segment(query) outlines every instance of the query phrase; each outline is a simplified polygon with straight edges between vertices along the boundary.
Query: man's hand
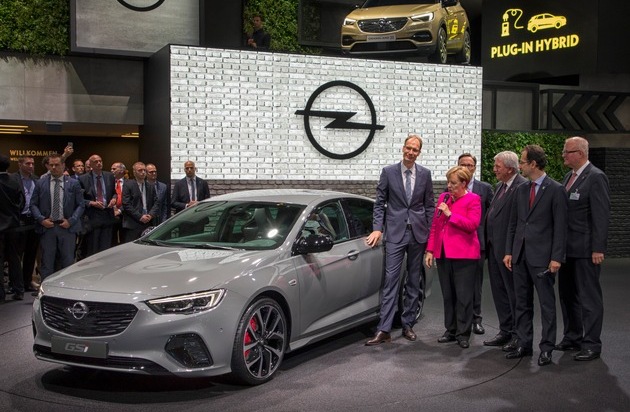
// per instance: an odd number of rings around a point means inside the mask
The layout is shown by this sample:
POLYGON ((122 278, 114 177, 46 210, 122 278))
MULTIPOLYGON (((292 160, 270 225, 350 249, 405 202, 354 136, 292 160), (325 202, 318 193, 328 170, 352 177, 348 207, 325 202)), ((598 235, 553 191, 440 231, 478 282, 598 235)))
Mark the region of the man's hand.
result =
POLYGON ((371 247, 375 247, 378 243, 381 238, 383 232, 376 230, 372 232, 371 232, 366 239, 366 244, 371 247))
POLYGON ((507 269, 511 271, 512 271, 512 255, 505 255, 503 259, 503 262, 507 269))
POLYGON ((561 266, 561 263, 556 261, 554 261, 552 260, 549 265, 548 268, 549 269, 551 273, 557 273, 561 266))
POLYGON ((599 265, 603 262, 604 258, 604 253, 594 252, 592 254, 592 260, 593 264, 598 265, 599 265))

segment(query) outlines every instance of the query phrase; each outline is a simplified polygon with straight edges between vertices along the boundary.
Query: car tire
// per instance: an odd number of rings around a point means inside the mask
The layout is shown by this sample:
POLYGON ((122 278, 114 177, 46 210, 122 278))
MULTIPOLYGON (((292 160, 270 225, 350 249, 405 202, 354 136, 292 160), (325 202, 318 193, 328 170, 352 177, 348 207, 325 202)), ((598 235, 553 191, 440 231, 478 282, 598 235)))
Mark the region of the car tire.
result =
MULTIPOLYGON (((408 273, 406 269, 404 269, 400 280, 398 295, 398 310, 394 317, 394 326, 399 327, 403 326, 401 322, 402 309, 404 306, 405 287, 407 279, 408 273)), ((422 314, 426 293, 426 274, 423 266, 422 265, 420 276, 420 283, 418 299, 418 306, 414 320, 417 322, 420 319, 422 314)))
POLYGON ((286 350, 287 330, 286 316, 278 303, 270 298, 262 297, 251 304, 240 320, 235 337, 231 363, 233 381, 237 383, 249 385, 257 385, 267 382, 272 378, 282 362, 286 350))
POLYGON ((434 53, 430 55, 428 60, 433 63, 446 64, 448 55, 447 52, 447 38, 445 29, 442 27, 440 27, 437 34, 436 44, 436 48, 434 53))
POLYGON ((461 64, 466 65, 470 64, 472 47, 471 44, 471 39, 470 34, 467 30, 464 34, 462 49, 455 55, 455 61, 461 64))

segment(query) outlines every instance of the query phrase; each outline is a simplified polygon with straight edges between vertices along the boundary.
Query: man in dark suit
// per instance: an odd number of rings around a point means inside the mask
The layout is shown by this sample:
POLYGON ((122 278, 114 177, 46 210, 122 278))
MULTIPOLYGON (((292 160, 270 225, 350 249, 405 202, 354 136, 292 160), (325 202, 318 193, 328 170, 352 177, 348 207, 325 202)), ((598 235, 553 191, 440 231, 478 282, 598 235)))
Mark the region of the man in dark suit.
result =
POLYGON ((515 327, 515 303, 514 282, 512 273, 507 269, 503 263, 508 226, 511 212, 513 208, 516 189, 527 180, 519 174, 518 161, 518 155, 510 150, 495 154, 493 171, 499 182, 496 187, 495 194, 487 213, 485 226, 486 236, 489 278, 494 302, 499 322, 499 333, 493 338, 483 342, 487 346, 502 346, 504 350, 509 352, 515 350, 518 345, 518 337, 515 327))
POLYGON ((112 246, 116 246, 124 242, 124 231, 122 225, 122 189, 125 181, 126 167, 122 162, 114 162, 111 167, 110 170, 114 177, 114 189, 116 193, 116 202, 113 208, 115 220, 112 226, 112 246))
POLYGON ((20 228, 17 235, 18 253, 22 260, 22 269, 24 289, 35 291, 37 286, 33 281, 33 273, 35 269, 39 244, 39 236, 35 231, 36 223, 33 218, 30 211, 30 204, 32 195, 35 187, 35 183, 39 177, 34 174, 34 158, 26 156, 18 158, 18 172, 12 175, 18 182, 25 197, 25 202, 24 207, 20 215, 20 228))
POLYGON ((484 263, 486 258, 485 247, 485 222, 486 214, 493 196, 492 186, 488 183, 477 180, 474 177, 476 169, 477 160, 475 156, 469 153, 464 153, 458 157, 458 166, 462 166, 467 168, 471 172, 473 179, 469 182, 467 190, 480 196, 482 211, 481 221, 477 231, 480 247, 480 257, 475 272, 475 287, 473 297, 473 322, 472 331, 476 334, 484 334, 485 331, 482 325, 481 302, 483 279, 484 263))
MULTIPOLYGON (((0 268, 4 267, 5 258, 8 264, 9 276, 14 291, 13 300, 22 300, 24 291, 22 268, 18 251, 18 236, 16 231, 20 226, 20 215, 25 203, 25 198, 20 185, 17 180, 11 177, 7 172, 10 165, 10 158, 4 155, 0 155, 0 268)), ((0 276, 0 302, 5 300, 5 295, 3 279, 4 275, 3 272, 0 276)))
POLYGON ((159 225, 170 217, 170 191, 166 184, 157 180, 157 167, 153 164, 150 163, 146 165, 147 175, 147 181, 155 186, 158 197, 158 200, 160 204, 160 209, 157 216, 155 220, 155 225, 159 225))
POLYGON ((559 296, 562 310, 564 327, 564 337, 555 348, 559 350, 581 350, 573 358, 578 361, 587 361, 599 358, 602 344, 600 338, 603 321, 603 302, 602 291, 599 281, 601 266, 606 251, 610 213, 610 199, 608 177, 588 160, 589 145, 587 140, 581 137, 571 137, 565 141, 563 153, 564 164, 572 169, 564 178, 563 183, 568 193, 568 234, 566 263, 562 266, 559 276, 559 296))
POLYGON ((103 170, 103 163, 102 158, 98 155, 94 154, 89 159, 91 171, 80 176, 79 180, 82 188, 85 201, 86 215, 88 216, 91 228, 85 236, 85 240, 87 243, 87 257, 111 247, 112 237, 112 226, 115 221, 113 208, 116 203, 116 194, 114 184, 114 178, 111 173, 103 170))
POLYGON ((84 202, 80 185, 75 179, 63 174, 64 166, 59 155, 50 155, 48 165, 50 173, 38 180, 31 201, 30 210, 37 224, 35 231, 41 235, 40 242, 42 247, 41 272, 42 281, 55 271, 55 261, 59 262, 61 268, 65 268, 74 262, 76 239, 77 234, 81 229, 81 217, 84 211, 84 202))
POLYGON ((565 258, 567 230, 567 196, 563 186, 547 176, 544 170, 548 162, 544 151, 539 145, 528 145, 523 149, 519 163, 522 174, 530 180, 530 184, 523 184, 517 188, 514 208, 511 213, 506 242, 506 254, 503 261, 507 268, 513 272, 516 298, 516 327, 520 345, 514 350, 507 353, 506 358, 513 359, 532 355, 533 333, 533 296, 535 287, 541 307, 542 334, 539 346, 541 352, 538 361, 540 367, 551 363, 556 337, 556 316, 554 282, 555 276, 565 258))
POLYGON ((406 138, 402 149, 403 161, 383 168, 377 188, 377 192, 373 215, 373 231, 367 238, 366 243, 372 247, 377 245, 382 236, 385 243, 385 277, 383 285, 380 312, 380 319, 375 336, 365 344, 371 346, 391 341, 391 330, 398 301, 397 296, 399 287, 402 264, 406 254, 408 275, 405 290, 404 307, 400 309, 404 338, 413 341, 417 339, 413 329, 416 319, 420 289, 420 279, 422 267, 422 257, 425 251, 435 207, 431 171, 415 163, 422 149, 422 139, 416 135, 411 135, 406 138))
POLYGON ((210 196, 208 185, 204 180, 196 176, 196 171, 195 163, 191 161, 186 161, 184 166, 186 177, 175 183, 172 195, 172 208, 175 209, 175 214, 186 208, 194 205, 199 201, 209 198, 210 196))
POLYGON ((135 179, 129 179, 125 181, 122 194, 123 198, 122 204, 123 212, 123 223, 125 242, 129 242, 137 239, 141 236, 142 232, 150 226, 153 219, 157 217, 160 207, 155 186, 146 181, 146 165, 141 162, 136 162, 132 168, 135 179))

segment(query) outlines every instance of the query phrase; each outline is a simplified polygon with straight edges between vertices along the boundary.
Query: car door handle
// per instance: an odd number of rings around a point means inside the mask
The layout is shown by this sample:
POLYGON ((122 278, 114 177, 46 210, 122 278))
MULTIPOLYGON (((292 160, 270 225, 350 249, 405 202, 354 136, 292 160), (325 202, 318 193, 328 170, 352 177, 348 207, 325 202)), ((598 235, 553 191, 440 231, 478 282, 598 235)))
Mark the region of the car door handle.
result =
POLYGON ((352 251, 351 251, 347 254, 347 258, 350 260, 355 260, 357 259, 359 255, 359 251, 355 250, 352 251))

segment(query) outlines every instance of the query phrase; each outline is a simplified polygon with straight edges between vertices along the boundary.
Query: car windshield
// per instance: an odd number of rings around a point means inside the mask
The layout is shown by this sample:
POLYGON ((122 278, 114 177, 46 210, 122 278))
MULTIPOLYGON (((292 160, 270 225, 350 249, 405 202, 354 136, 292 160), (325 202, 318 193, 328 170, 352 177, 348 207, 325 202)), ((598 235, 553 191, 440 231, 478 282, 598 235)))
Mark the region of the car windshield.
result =
POLYGON ((401 5, 424 4, 434 4, 439 3, 440 0, 368 0, 363 4, 362 8, 375 7, 388 6, 397 5, 401 5))
POLYGON ((211 201, 202 203, 181 212, 143 237, 138 241, 160 246, 170 246, 194 248, 253 250, 272 249, 283 243, 298 217, 305 206, 280 203, 245 201, 211 201))

